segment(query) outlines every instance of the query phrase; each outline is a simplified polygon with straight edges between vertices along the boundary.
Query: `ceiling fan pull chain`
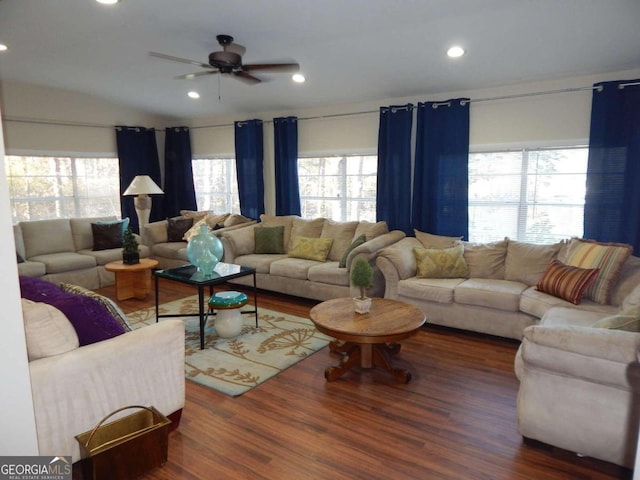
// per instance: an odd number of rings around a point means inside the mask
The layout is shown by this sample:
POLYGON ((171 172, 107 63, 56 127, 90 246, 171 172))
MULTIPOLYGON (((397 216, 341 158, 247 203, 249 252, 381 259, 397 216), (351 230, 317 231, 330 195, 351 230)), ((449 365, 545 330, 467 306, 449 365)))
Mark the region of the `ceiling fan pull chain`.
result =
POLYGON ((220 104, 221 102, 221 75, 218 75, 218 98, 220 104))

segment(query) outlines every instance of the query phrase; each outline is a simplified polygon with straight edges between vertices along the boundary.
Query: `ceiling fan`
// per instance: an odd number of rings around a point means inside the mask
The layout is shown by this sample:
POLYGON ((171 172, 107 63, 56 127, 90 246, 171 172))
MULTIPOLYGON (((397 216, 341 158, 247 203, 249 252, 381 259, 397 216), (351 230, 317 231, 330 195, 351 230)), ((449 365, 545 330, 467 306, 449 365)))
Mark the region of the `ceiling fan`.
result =
POLYGON ((233 43, 233 37, 229 35, 216 35, 218 43, 222 46, 222 51, 215 51, 210 53, 208 59, 210 63, 205 63, 150 51, 150 55, 158 58, 198 66, 207 70, 178 76, 177 79, 192 79, 200 76, 220 73, 229 75, 248 84, 253 85, 263 81, 251 73, 255 72, 274 73, 280 73, 295 72, 299 70, 299 63, 268 63, 242 64, 242 57, 246 50, 243 46, 233 43))

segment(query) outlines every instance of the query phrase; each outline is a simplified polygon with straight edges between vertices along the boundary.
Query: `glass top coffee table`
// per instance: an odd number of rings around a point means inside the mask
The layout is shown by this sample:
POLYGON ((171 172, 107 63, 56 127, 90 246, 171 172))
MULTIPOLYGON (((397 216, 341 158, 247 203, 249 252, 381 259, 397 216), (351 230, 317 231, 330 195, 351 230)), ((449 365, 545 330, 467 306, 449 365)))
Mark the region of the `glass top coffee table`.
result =
POLYGON ((213 287, 224 283, 232 279, 252 275, 253 281, 254 310, 242 310, 242 314, 255 314, 256 328, 258 324, 258 307, 255 269, 238 265, 219 262, 216 266, 212 275, 206 276, 200 272, 192 265, 186 265, 174 268, 153 271, 155 282, 155 297, 156 323, 161 318, 172 317, 199 316, 200 340, 200 348, 204 350, 204 328, 209 313, 208 304, 205 310, 204 289, 208 288, 209 298, 213 293, 213 287), (167 314, 159 315, 159 292, 158 283, 160 278, 195 286, 198 291, 198 301, 199 309, 198 313, 188 314, 167 314))

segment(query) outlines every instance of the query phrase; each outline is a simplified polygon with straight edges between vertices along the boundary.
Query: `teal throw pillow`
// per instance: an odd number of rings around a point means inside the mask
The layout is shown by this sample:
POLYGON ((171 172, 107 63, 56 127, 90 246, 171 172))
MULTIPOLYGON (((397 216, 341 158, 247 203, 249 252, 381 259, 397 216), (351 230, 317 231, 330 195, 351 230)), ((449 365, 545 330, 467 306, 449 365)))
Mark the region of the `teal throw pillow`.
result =
POLYGON ((346 250, 340 260, 339 264, 339 268, 346 268, 347 259, 352 250, 356 248, 366 242, 366 236, 363 234, 356 238, 346 250))
POLYGON ((254 228, 255 252, 257 254, 285 254, 284 243, 284 226, 275 226, 273 227, 258 227, 254 228))

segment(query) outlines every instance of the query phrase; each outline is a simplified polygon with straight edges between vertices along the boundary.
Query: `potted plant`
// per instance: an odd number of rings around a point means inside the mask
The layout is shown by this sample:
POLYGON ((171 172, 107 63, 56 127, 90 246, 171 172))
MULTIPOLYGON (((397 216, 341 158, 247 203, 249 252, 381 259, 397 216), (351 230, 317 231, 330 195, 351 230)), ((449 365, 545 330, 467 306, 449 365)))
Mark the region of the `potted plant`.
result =
POLYGON ((356 312, 361 314, 368 313, 371 305, 371 298, 366 296, 366 290, 372 286, 373 270, 368 261, 363 258, 358 258, 354 263, 352 267, 350 276, 352 284, 360 289, 360 296, 354 298, 354 307, 356 312))
POLYGON ((140 263, 139 244, 136 238, 130 228, 128 228, 124 231, 123 238, 123 264, 131 265, 140 263))

